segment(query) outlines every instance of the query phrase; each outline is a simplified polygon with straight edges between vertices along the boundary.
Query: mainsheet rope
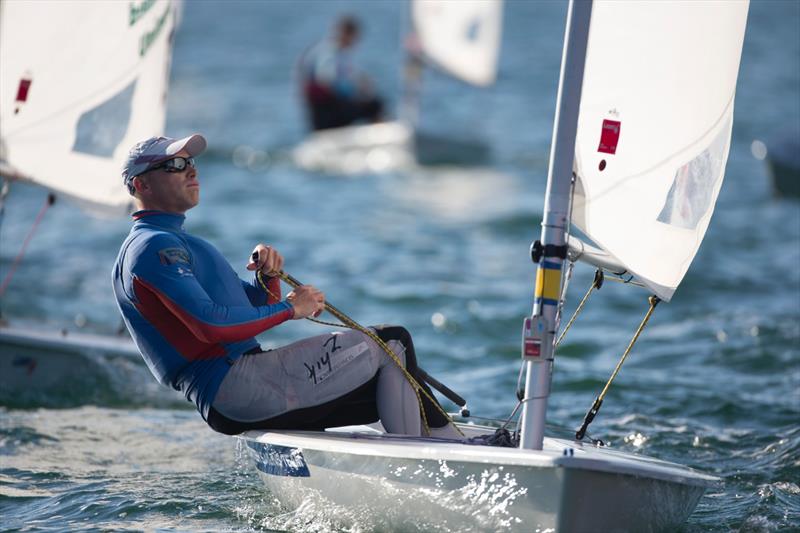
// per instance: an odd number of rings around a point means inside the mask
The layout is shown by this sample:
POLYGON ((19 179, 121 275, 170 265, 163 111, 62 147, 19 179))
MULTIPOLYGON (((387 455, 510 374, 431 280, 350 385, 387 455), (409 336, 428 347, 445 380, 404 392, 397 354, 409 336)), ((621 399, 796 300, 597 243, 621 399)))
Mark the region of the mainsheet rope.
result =
MULTIPOLYGON (((373 331, 359 324, 327 301, 324 308, 342 322, 339 324, 327 322, 308 317, 305 319, 324 325, 336 327, 344 327, 358 331, 370 337, 385 352, 401 371, 415 393, 418 403, 425 432, 430 436, 430 429, 423 406, 421 394, 425 396, 434 406, 463 437, 464 434, 453 421, 449 414, 445 412, 435 399, 426 391, 406 369, 404 364, 388 345, 373 331)), ((275 275, 293 288, 299 287, 303 284, 282 270, 275 275)), ((277 299, 277 295, 271 292, 264 281, 262 272, 258 270, 255 275, 261 287, 266 293, 277 299)))

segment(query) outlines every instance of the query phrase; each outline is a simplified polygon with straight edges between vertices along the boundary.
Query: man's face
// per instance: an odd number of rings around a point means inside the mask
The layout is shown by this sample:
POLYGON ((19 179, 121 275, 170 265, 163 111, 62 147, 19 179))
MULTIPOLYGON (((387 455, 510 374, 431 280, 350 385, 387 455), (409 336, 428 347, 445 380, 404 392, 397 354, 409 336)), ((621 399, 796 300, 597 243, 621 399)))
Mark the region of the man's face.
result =
MULTIPOLYGON (((188 165, 181 171, 169 172, 163 168, 153 169, 136 178, 142 182, 137 189, 142 206, 146 209, 153 209, 175 213, 183 213, 199 203, 200 186, 197 177, 197 171, 195 167, 188 165)), ((182 149, 175 157, 189 158, 189 153, 182 149)))
POLYGON ((346 49, 351 47, 355 45, 359 38, 358 31, 354 29, 346 28, 341 28, 339 34, 339 44, 341 48, 346 49))

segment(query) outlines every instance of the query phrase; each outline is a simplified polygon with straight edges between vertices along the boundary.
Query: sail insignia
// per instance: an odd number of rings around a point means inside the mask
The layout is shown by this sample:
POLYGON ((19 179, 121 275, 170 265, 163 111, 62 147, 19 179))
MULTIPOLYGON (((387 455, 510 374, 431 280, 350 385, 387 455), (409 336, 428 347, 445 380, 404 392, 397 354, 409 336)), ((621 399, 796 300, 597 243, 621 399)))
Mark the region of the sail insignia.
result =
POLYGON ((302 452, 299 448, 289 447, 253 441, 248 441, 247 444, 249 448, 255 452, 256 460, 256 467, 261 471, 267 474, 284 477, 310 477, 310 472, 302 452))
POLYGON ((482 22, 479 18, 475 18, 468 24, 464 39, 466 42, 473 43, 477 42, 480 38, 481 22, 482 22))
POLYGON ((605 119, 603 121, 601 133, 600 143, 598 147, 598 152, 610 154, 615 154, 620 135, 621 125, 620 121, 605 119))
POLYGON ((19 79, 19 84, 15 101, 16 107, 15 105, 14 114, 17 114, 20 110, 22 105, 27 101, 28 95, 32 81, 29 75, 19 79))

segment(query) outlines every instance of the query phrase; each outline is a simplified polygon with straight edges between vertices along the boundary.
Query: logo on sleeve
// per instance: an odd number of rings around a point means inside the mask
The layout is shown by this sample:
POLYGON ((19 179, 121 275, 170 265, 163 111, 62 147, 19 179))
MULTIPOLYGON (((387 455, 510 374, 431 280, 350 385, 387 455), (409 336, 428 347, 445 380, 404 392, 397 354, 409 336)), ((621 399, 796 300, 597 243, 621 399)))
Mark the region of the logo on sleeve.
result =
POLYGON ((158 254, 162 265, 169 266, 178 263, 190 264, 189 256, 185 250, 181 248, 167 248, 159 250, 158 254))

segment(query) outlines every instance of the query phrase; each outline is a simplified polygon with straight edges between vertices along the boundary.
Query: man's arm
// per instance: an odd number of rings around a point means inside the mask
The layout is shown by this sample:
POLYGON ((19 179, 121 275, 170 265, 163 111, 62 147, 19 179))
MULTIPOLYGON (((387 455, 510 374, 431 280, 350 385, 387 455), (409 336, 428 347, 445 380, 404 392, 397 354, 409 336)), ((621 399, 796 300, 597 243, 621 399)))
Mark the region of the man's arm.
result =
POLYGON ((258 281, 255 275, 253 281, 249 282, 242 280, 242 285, 251 303, 256 306, 279 303, 281 299, 281 292, 280 279, 276 277, 268 278, 266 275, 261 277, 265 281, 268 292, 265 291, 258 281))
POLYGON ((142 315, 159 329, 159 324, 168 324, 165 315, 175 318, 199 340, 206 343, 233 342, 249 338, 294 317, 294 308, 286 301, 256 306, 226 306, 214 302, 195 278, 189 254, 180 238, 165 234, 150 239, 136 256, 135 262, 131 267, 136 306, 142 315))

